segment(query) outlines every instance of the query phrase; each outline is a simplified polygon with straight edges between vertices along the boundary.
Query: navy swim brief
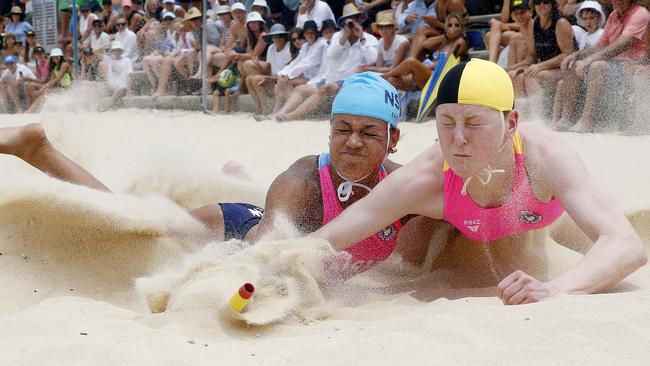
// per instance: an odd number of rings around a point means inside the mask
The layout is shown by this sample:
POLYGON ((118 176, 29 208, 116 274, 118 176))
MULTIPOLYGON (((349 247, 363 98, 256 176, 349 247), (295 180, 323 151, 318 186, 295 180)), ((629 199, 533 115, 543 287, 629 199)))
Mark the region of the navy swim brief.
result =
POLYGON ((223 213, 224 223, 224 239, 227 240, 234 239, 243 240, 250 229, 259 223, 262 217, 264 211, 262 208, 252 205, 244 203, 219 203, 223 213))

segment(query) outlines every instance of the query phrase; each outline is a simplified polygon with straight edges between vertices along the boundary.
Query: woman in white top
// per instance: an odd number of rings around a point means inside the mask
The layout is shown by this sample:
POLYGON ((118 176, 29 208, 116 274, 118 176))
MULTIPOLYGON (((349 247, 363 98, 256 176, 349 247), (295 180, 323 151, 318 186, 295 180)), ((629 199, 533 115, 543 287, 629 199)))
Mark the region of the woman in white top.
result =
POLYGON ((93 32, 93 24, 94 20, 98 19, 97 15, 91 12, 91 8, 88 4, 81 7, 81 15, 79 21, 79 30, 80 40, 83 44, 86 40, 93 32))
POLYGON ((316 76, 322 63, 323 57, 328 46, 327 40, 319 37, 318 25, 314 20, 304 22, 302 35, 306 41, 302 46, 298 55, 293 61, 279 72, 274 91, 275 103, 273 112, 277 112, 282 107, 295 87, 299 85, 305 84, 312 78, 316 76))
POLYGON ((395 66, 401 63, 404 59, 410 45, 408 39, 402 35, 396 34, 396 23, 394 19, 392 10, 385 10, 377 13, 376 23, 381 38, 377 46, 378 48, 376 66, 359 65, 359 72, 372 71, 372 72, 383 73, 390 71, 395 66))
POLYGON ((292 58, 289 41, 289 34, 283 25, 278 23, 272 26, 270 33, 264 35, 262 40, 268 44, 272 43, 267 50, 266 61, 261 61, 257 58, 246 60, 243 68, 252 69, 246 66, 247 63, 255 63, 262 72, 261 74, 248 74, 245 80, 247 88, 255 106, 255 118, 259 120, 263 119, 263 114, 269 113, 270 105, 266 102, 270 99, 274 84, 275 78, 279 71, 291 62, 292 58))

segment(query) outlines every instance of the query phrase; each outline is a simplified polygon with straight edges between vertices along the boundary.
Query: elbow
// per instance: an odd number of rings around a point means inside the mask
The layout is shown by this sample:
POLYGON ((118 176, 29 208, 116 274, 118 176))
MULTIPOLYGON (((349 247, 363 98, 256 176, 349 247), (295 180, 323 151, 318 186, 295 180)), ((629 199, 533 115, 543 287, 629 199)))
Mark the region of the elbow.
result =
POLYGON ((626 264, 630 270, 630 273, 633 272, 647 264, 648 258, 644 245, 642 241, 636 233, 633 234, 622 239, 627 243, 629 248, 627 252, 626 264))

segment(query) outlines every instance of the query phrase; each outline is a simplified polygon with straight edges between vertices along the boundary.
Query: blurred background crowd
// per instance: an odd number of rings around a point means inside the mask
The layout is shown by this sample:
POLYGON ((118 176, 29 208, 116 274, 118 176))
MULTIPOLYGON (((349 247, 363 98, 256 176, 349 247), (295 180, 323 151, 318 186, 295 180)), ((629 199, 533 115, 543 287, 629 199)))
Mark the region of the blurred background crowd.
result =
POLYGON ((601 129, 645 133, 650 85, 650 14, 645 3, 629 0, 588 1, 568 0, 335 0, 213 0, 203 1, 175 0, 78 0, 73 10, 72 0, 7 0, 0 5, 0 30, 1 38, 0 95, 5 112, 38 111, 46 98, 54 97, 76 84, 92 84, 109 99, 103 109, 118 107, 126 95, 148 95, 153 101, 166 95, 198 95, 207 88, 214 113, 232 112, 240 95, 249 94, 257 119, 296 120, 325 114, 347 75, 370 70, 381 74, 400 91, 403 119, 408 117, 436 66, 450 57, 480 57, 498 63, 508 71, 515 85, 517 109, 526 117, 541 119, 556 129, 587 132, 601 129), (36 21, 35 5, 50 1, 55 4, 57 32, 50 45, 40 41, 49 33, 44 21, 36 21))

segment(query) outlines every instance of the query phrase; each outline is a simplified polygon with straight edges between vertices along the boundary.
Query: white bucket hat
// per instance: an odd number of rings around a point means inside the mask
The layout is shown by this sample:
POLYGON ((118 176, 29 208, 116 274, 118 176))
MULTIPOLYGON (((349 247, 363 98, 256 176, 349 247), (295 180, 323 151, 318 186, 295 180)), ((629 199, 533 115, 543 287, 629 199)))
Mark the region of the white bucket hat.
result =
POLYGON ((245 7, 242 3, 238 2, 235 2, 231 7, 231 12, 234 12, 236 10, 241 10, 245 12, 246 12, 246 8, 245 7))
POLYGON ((51 50, 49 58, 50 57, 62 57, 64 56, 62 50, 59 48, 55 48, 51 50))
POLYGON ((264 20, 261 15, 257 12, 251 12, 247 14, 246 24, 248 24, 250 22, 258 21, 264 23, 264 20))
POLYGON ((600 14, 600 22, 599 27, 603 27, 606 22, 606 17, 601 5, 596 1, 589 0, 582 2, 580 6, 575 15, 577 19, 577 23, 582 26, 581 21, 580 14, 583 10, 588 9, 594 10, 600 14))
POLYGON ((118 49, 124 51, 124 47, 122 43, 123 42, 117 41, 113 41, 111 44, 110 49, 111 51, 114 50, 118 49))

